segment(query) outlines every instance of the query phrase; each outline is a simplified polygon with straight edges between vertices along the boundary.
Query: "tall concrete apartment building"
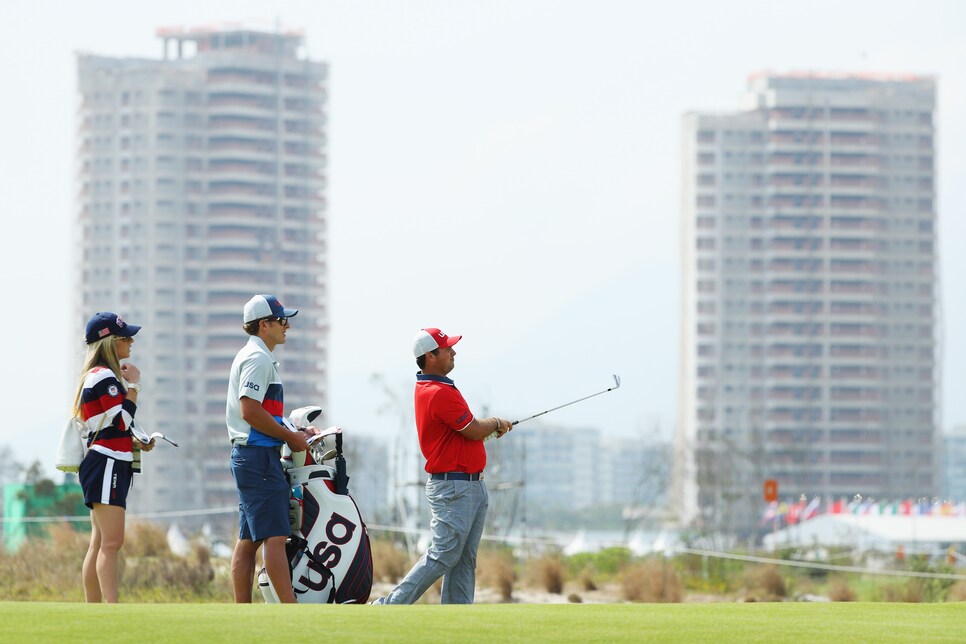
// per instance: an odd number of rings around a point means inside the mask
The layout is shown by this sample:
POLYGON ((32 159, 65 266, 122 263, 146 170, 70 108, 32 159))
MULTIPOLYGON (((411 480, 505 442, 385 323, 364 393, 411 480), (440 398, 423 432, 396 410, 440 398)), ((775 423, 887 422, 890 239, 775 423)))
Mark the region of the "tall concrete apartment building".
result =
POLYGON ((950 500, 955 503, 966 501, 966 426, 959 426, 953 428, 944 435, 942 453, 943 475, 942 498, 950 500))
POLYGON ((937 494, 941 483, 938 455, 937 230, 935 175, 935 83, 931 77, 762 73, 751 77, 745 102, 736 113, 688 113, 683 120, 683 309, 675 499, 684 520, 737 535, 752 533, 762 506, 763 480, 777 480, 780 498, 798 501, 801 496, 903 498, 937 494))
POLYGON ((144 387, 137 417, 151 430, 163 432, 181 444, 178 450, 164 444, 145 456, 144 475, 136 479, 132 500, 134 511, 168 512, 236 506, 237 497, 228 464, 230 450, 224 418, 228 372, 235 353, 248 340, 241 327, 243 305, 255 293, 275 293, 287 307, 300 309, 285 345, 278 350, 287 409, 308 404, 326 405, 327 348, 329 319, 327 290, 326 135, 327 65, 306 58, 301 35, 242 29, 159 30, 161 59, 112 58, 81 54, 78 61, 75 337, 82 337, 83 324, 94 311, 113 310, 144 326, 136 339, 132 359, 142 370, 144 387))

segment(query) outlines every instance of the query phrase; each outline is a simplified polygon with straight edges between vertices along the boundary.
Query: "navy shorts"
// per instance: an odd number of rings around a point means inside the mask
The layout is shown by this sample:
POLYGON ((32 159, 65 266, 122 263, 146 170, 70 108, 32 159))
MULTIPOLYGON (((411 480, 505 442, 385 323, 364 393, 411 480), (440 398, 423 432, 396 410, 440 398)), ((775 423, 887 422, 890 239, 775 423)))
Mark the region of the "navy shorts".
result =
POLYGON ((85 505, 90 509, 96 503, 126 508, 126 501, 133 477, 132 462, 118 460, 91 449, 87 453, 80 466, 78 476, 83 492, 85 505))
POLYGON ((231 469, 239 494, 239 511, 240 517, 239 538, 257 542, 271 537, 290 536, 289 508, 290 488, 282 468, 279 449, 251 446, 234 446, 231 453, 231 469))

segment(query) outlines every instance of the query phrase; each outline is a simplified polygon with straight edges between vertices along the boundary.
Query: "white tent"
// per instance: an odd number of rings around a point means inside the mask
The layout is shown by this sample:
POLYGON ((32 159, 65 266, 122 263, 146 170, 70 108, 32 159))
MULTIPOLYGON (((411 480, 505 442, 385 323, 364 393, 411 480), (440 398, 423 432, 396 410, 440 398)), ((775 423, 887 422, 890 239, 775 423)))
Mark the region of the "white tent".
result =
POLYGON ((781 529, 765 536, 763 542, 766 548, 786 546, 807 546, 816 545, 853 547, 861 549, 873 549, 892 550, 901 545, 910 551, 943 547, 953 544, 966 544, 966 516, 840 514, 824 514, 798 524, 781 529))

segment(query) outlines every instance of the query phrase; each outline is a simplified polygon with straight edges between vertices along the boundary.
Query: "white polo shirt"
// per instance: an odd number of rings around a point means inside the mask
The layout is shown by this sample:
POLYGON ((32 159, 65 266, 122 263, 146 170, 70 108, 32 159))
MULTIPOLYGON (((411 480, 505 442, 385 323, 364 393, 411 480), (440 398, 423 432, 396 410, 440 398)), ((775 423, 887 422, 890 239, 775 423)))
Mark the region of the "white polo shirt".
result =
POLYGON ((283 390, 274 355, 269 351, 263 340, 256 336, 250 336, 247 344, 239 351, 234 360, 230 371, 226 407, 226 423, 230 440, 235 445, 280 446, 282 441, 266 435, 251 427, 242 417, 240 399, 246 397, 258 401, 281 425, 283 412, 283 390))

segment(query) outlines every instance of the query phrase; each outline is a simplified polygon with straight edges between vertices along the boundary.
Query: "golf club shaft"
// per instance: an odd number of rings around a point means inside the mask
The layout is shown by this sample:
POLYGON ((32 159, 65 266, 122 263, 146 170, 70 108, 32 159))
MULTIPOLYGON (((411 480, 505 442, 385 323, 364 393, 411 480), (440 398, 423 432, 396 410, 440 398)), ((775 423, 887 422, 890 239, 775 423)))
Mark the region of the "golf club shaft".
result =
POLYGON ((612 387, 578 399, 538 413, 523 419, 512 421, 511 426, 514 426, 518 424, 560 409, 611 391, 620 387, 620 380, 618 376, 614 375, 615 385, 612 387))

